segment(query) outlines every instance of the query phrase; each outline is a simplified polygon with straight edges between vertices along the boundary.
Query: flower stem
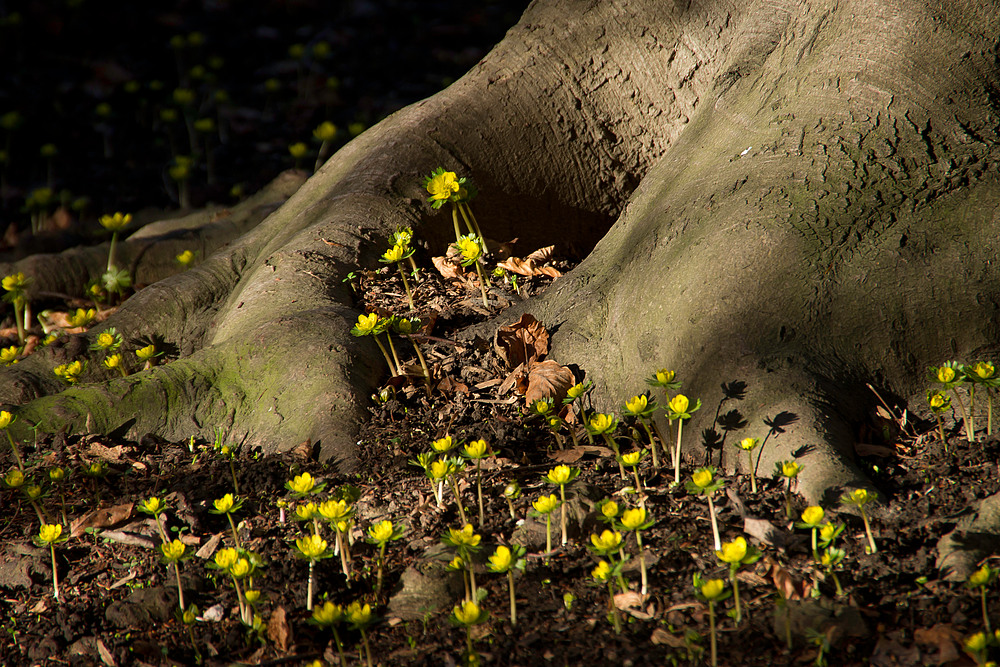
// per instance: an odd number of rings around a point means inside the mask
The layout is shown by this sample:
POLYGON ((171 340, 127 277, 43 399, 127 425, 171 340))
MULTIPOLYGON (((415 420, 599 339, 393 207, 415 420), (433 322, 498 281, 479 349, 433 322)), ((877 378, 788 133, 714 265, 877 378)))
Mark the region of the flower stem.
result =
POLYGON ((483 235, 480 229, 477 221, 468 204, 464 203, 459 203, 459 209, 468 226, 471 231, 476 234, 483 246, 483 254, 488 254, 488 249, 483 235), (471 225, 469 224, 471 218, 471 225))
POLYGON ((460 240, 462 236, 458 220, 458 205, 453 202, 452 209, 452 213, 455 235, 456 233, 456 241, 460 240))
POLYGON ((622 466, 619 447, 616 441, 606 432, 602 434, 605 441, 614 452, 618 465, 621 479, 625 481, 626 477, 623 465, 622 466))
POLYGON ((114 259, 114 254, 117 242, 118 235, 118 231, 112 232, 112 239, 110 244, 107 267, 107 271, 111 271, 114 265, 113 261, 114 259))
POLYGON ((374 335, 374 340, 378 345, 390 370, 390 372, 393 376, 397 375, 396 368, 393 364, 393 362, 388 353, 388 352, 382 342, 379 340, 378 335, 374 335))
POLYGON ((644 419, 639 419, 650 441, 650 448, 652 456, 652 462, 653 468, 657 469, 660 467, 656 444, 652 433, 648 425, 644 419))
POLYGON ((413 310, 415 306, 413 298, 402 262, 398 262, 397 265, 401 277, 408 301, 410 309, 413 310))
POLYGON ((754 469, 753 455, 752 450, 748 450, 748 476, 750 477, 751 485, 751 489, 752 493, 757 494, 757 488, 756 477, 754 469))
POLYGON ((868 517, 863 507, 859 506, 859 508, 863 521, 865 527, 866 533, 870 548, 870 552, 873 554, 877 552, 877 548, 872 534, 868 517))
POLYGON ((410 335, 405 336, 408 338, 413 346, 422 369, 422 370, 428 395, 429 397, 431 393, 431 382, 429 370, 425 358, 416 342, 410 335))
POLYGON ((336 542, 341 560, 342 570, 344 576, 350 578, 350 572, 348 562, 346 546, 343 541, 342 535, 340 531, 336 529, 336 542))
POLYGON ((516 612, 516 600, 514 583, 513 570, 509 568, 507 572, 508 576, 508 582, 510 606, 510 615, 511 625, 516 627, 517 623, 516 612))
POLYGON ((683 419, 678 419, 678 434, 674 456, 675 478, 675 484, 680 484, 680 469, 681 451, 682 433, 683 419))
POLYGON ((54 593, 55 600, 59 601, 60 599, 58 575, 54 543, 50 543, 50 547, 52 566, 54 593))
POLYGON ((735 611, 734 622, 737 626, 741 623, 742 613, 739 590, 735 567, 730 566, 730 578, 733 586, 735 611))
POLYGON ((564 547, 568 543, 567 528, 567 517, 565 491, 565 485, 560 485, 561 511, 561 543, 564 547))
POLYGON ((981 604, 985 630, 987 634, 991 634, 991 626, 987 610, 987 600, 986 596, 987 588, 985 585, 980 587, 981 593, 981 604))
POLYGON ((16 444, 9 430, 5 430, 9 442, 11 447, 14 458, 19 469, 23 472, 25 470, 22 457, 16 444))
POLYGON ((468 523, 466 515, 463 507, 457 482, 453 474, 449 478, 449 479, 459 512, 462 525, 468 523))
POLYGON ((710 493, 707 497, 709 506, 710 516, 714 541, 714 549, 717 551, 722 550, 721 541, 718 528, 715 507, 710 493))
POLYGON ((551 528, 551 512, 546 514, 546 553, 550 553, 552 551, 551 528))
POLYGON ((179 601, 179 606, 182 614, 186 607, 179 569, 179 564, 174 560, 173 565, 177 586, 179 601))
POLYGON ((617 608, 614 601, 614 592, 613 585, 610 579, 608 580, 609 602, 610 613, 616 634, 621 634, 621 621, 619 617, 617 608))
POLYGON ((379 557, 377 563, 377 573, 376 596, 381 593, 383 582, 383 572, 384 556, 386 547, 386 543, 384 541, 380 546, 379 557))
POLYGON ((314 560, 310 559, 308 565, 307 601, 307 610, 312 612, 313 606, 313 592, 314 570, 314 560))
POLYGON ((482 527, 485 522, 484 513, 484 506, 482 490, 482 480, 480 460, 476 458, 476 473, 477 477, 476 481, 477 485, 477 498, 479 517, 479 526, 482 527))
POLYGON ((394 371, 394 375, 403 375, 403 369, 393 343, 390 335, 386 332, 386 337, 388 341, 390 350, 392 354, 392 357, 395 362, 396 371, 394 371))
POLYGON ((641 537, 640 530, 635 531, 639 553, 639 557, 641 576, 641 595, 646 596, 648 589, 647 572, 644 554, 644 549, 641 537))
POLYGON ((487 295, 485 278, 481 267, 477 259, 475 263, 476 268, 479 278, 479 280, 484 306, 488 308, 489 306, 487 295))
POLYGON ((368 637, 363 627, 360 631, 362 638, 365 654, 367 667, 372 667, 372 661, 370 647, 368 637))
POLYGON ((947 442, 944 435, 943 426, 943 421, 939 413, 937 416, 939 435, 945 451, 946 455, 948 454, 948 449, 947 442))
POLYGON ((231 512, 227 512, 227 517, 229 520, 234 538, 235 546, 238 550, 242 547, 239 539, 237 527, 233 518, 231 512))
POLYGON ((709 601, 709 613, 710 635, 710 647, 711 663, 712 667, 717 667, 718 663, 717 658, 717 642, 716 635, 715 612, 714 602, 709 601))

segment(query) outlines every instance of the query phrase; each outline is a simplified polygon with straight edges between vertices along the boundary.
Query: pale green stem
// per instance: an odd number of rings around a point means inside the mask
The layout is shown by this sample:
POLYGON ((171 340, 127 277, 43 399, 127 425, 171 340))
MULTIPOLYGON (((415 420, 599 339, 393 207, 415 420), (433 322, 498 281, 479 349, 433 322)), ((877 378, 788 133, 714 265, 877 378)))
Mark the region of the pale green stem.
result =
POLYGON ((757 494, 757 488, 756 477, 754 469, 753 454, 753 449, 748 450, 748 476, 750 477, 752 493, 757 494))
POLYGON ((660 467, 656 444, 652 432, 644 419, 640 418, 639 420, 645 431, 650 442, 650 448, 652 456, 652 463, 653 467, 658 469, 660 467))
POLYGON ((54 594, 55 600, 59 601, 60 599, 59 586, 56 557, 55 552, 55 547, 54 543, 50 543, 50 547, 52 567, 54 594))
POLYGON ((372 336, 378 345, 389 368, 392 375, 395 376, 396 374, 396 368, 385 347, 376 334, 372 336))
POLYGON ((454 475, 450 475, 449 479, 460 515, 460 519, 463 526, 468 523, 462 503, 458 486, 454 475))
POLYGON ((421 366, 427 390, 429 396, 431 392, 431 386, 430 375, 426 360, 415 340, 411 336, 407 335, 407 336, 414 348, 421 366))
POLYGON ((622 480, 626 479, 625 471, 620 459, 621 458, 618 443, 606 432, 602 434, 605 441, 614 452, 619 467, 620 477, 622 480))
POLYGON ((390 350, 392 354, 392 357, 395 362, 395 368, 394 375, 403 375, 403 369, 393 343, 390 335, 386 332, 386 337, 388 341, 390 350))
POLYGON ((943 429, 943 421, 941 415, 937 414, 937 418, 939 434, 942 444, 943 444, 946 455, 948 454, 948 446, 945 437, 943 429))
POLYGON ((239 490, 238 483, 235 470, 235 466, 234 462, 231 457, 229 460, 229 465, 233 482, 234 488, 234 494, 239 495, 239 490))
POLYGON ((818 562, 820 561, 817 542, 817 536, 818 528, 814 526, 812 529, 812 551, 814 560, 818 562))
POLYGON ((477 587, 474 569, 474 565, 470 553, 466 552, 464 555, 464 559, 466 562, 469 574, 469 578, 471 591, 471 600, 478 603, 477 587))
POLYGON ((645 596, 648 591, 647 571, 644 556, 644 548, 642 542, 640 530, 635 531, 638 546, 641 576, 641 594, 645 596))
POLYGON ((176 560, 172 563, 175 574, 179 599, 179 606, 182 613, 186 607, 179 569, 179 565, 176 560))
POLYGON ((712 527, 714 542, 714 549, 717 551, 722 550, 721 541, 718 528, 715 507, 712 499, 712 495, 708 493, 707 497, 709 506, 711 523, 712 527))
POLYGON ((234 587, 237 593, 238 603, 241 621, 246 625, 252 625, 252 617, 248 618, 248 611, 242 590, 236 577, 231 575, 234 583, 234 587))
POLYGON ((644 493, 644 489, 639 476, 638 469, 638 465, 634 465, 636 466, 632 466, 632 470, 634 477, 636 488, 636 492, 640 494, 640 496, 644 493))
POLYGON ((550 553, 552 551, 551 528, 551 512, 546 514, 546 553, 550 553))
POLYGON ((561 543, 564 547, 568 543, 567 526, 567 516, 565 492, 565 485, 560 485, 561 511, 561 543))
POLYGON ((616 634, 621 634, 621 621, 619 616, 617 607, 614 601, 614 595, 613 584, 609 578, 608 582, 610 615, 611 615, 616 634))
POLYGON ((516 601, 514 581, 513 570, 508 569, 507 573, 508 577, 509 598, 510 604, 510 618, 512 627, 517 625, 516 610, 516 601))
POLYGON ((364 628, 360 628, 365 654, 367 667, 371 667, 373 666, 369 642, 367 634, 364 628))
POLYGON ((680 471, 681 451, 682 433, 683 419, 678 419, 678 433, 674 455, 675 477, 675 484, 680 484, 680 471))
POLYGON ((486 286, 486 280, 478 260, 474 263, 479 277, 479 280, 484 306, 488 308, 489 306, 487 295, 486 286))
POLYGON ((346 546, 343 540, 341 532, 335 529, 336 535, 336 541, 337 549, 339 553, 342 567, 342 571, 345 576, 349 578, 350 574, 346 546))
POLYGON ((711 663, 712 667, 718 667, 717 652, 717 644, 715 618, 715 610, 713 601, 708 601, 709 609, 710 637, 710 649, 711 663))
POLYGON ((833 579, 836 586, 836 596, 839 597, 843 596, 844 593, 840 582, 835 572, 831 569, 829 573, 833 579))
POLYGON ((420 279, 419 274, 419 270, 412 255, 408 258, 413 271, 413 276, 415 280, 419 281, 420 279))
POLYGON ((741 623, 742 617, 742 613, 739 590, 738 581, 736 574, 736 568, 732 564, 730 567, 730 578, 733 586, 735 611, 734 622, 737 626, 741 623))
POLYGON ((476 459, 477 491, 477 497, 479 516, 479 526, 482 527, 485 522, 484 513, 484 507, 482 489, 481 468, 480 459, 476 459))
POLYGON ((19 344, 23 346, 26 336, 24 320, 24 301, 23 297, 17 297, 14 302, 14 318, 18 333, 19 344))
POLYGON ((399 272, 401 277, 408 301, 410 309, 413 310, 415 306, 414 305, 413 297, 409 285, 408 281, 406 277, 402 262, 398 262, 397 264, 399 272))
POLYGON ((488 249, 483 235, 478 225, 478 223, 468 204, 462 202, 460 211, 461 210, 464 218, 467 212, 466 223, 471 218, 472 227, 475 233, 479 238, 483 246, 483 250, 484 254, 488 254, 488 249))
POLYGON ((307 601, 307 610, 312 612, 313 606, 313 592, 314 570, 314 560, 310 559, 308 565, 307 601))
POLYGON ((969 408, 969 422, 968 427, 969 441, 972 442, 975 438, 974 408, 975 398, 975 384, 971 384, 969 388, 969 397, 970 401, 969 408))
POLYGON ((973 442, 973 432, 971 429, 971 419, 969 414, 966 410, 964 403, 956 388, 952 388, 952 393, 959 405, 962 414, 965 420, 966 437, 968 442, 973 442))
POLYGON ((461 240, 461 232, 458 220, 458 205, 453 202, 452 209, 452 214, 454 229, 456 236, 456 241, 461 240))
POLYGON ((877 548, 871 531, 869 520, 863 506, 859 506, 859 508, 864 524, 870 548, 870 552, 873 554, 877 552, 877 548))
POLYGON ((237 527, 231 513, 226 512, 226 514, 230 524, 234 538, 235 546, 238 550, 242 547, 239 539, 237 527))
POLYGON ((340 637, 338 632, 335 626, 331 626, 337 648, 340 661, 339 665, 346 665, 347 663, 343 648, 343 644, 340 637))
POLYGON ((107 271, 111 271, 114 266, 114 254, 116 247, 118 235, 117 231, 112 232, 112 238, 109 249, 109 253, 107 267, 107 271))
POLYGON ((991 389, 987 389, 987 404, 988 408, 987 423, 987 437, 992 436, 993 430, 992 410, 993 400, 993 392, 991 389))
POLYGON ((377 563, 377 575, 376 596, 381 593, 383 582, 383 575, 384 557, 387 543, 383 542, 380 545, 379 557, 377 563))
POLYGON ((987 594, 986 585, 980 587, 981 591, 981 604, 985 630, 987 635, 991 634, 991 626, 987 610, 987 594))
POLYGON ((25 467, 19 449, 16 444, 9 430, 5 430, 8 440, 10 444, 15 461, 19 469, 24 473, 25 467))

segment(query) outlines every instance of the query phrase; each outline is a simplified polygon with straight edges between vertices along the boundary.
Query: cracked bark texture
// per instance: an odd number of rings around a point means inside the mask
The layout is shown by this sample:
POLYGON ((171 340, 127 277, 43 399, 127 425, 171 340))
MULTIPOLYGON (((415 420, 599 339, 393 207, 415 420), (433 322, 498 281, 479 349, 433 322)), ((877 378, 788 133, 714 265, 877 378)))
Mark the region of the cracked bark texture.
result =
MULTIPOLYGON (((644 388, 642 379, 656 368, 673 368, 705 406, 690 425, 705 429, 726 381, 746 382, 747 398, 735 405, 749 422, 744 434, 763 437, 762 419, 785 411, 798 418, 763 451, 762 472, 804 447, 802 489, 811 501, 865 479, 853 463, 853 426, 874 403, 867 381, 889 396, 922 400, 927 366, 951 358, 971 360, 994 353, 997 345, 998 157, 1000 8, 993 2, 888 0, 705 2, 538 0, 486 58, 449 89, 391 116, 340 151, 275 213, 194 270, 140 291, 108 324, 130 333, 155 329, 180 347, 181 359, 131 378, 54 393, 45 357, 9 372, 2 395, 43 428, 82 427, 88 415, 96 428, 154 431, 172 439, 224 428, 227 435, 274 451, 311 439, 350 468, 363 405, 380 370, 377 351, 347 333, 356 316, 341 281, 350 269, 375 265, 383 240, 398 225, 414 225, 433 248, 445 244, 451 224, 426 207, 421 177, 439 164, 474 178, 482 191, 475 208, 487 236, 592 253, 544 296, 520 306, 554 330, 552 357, 581 366, 596 383, 598 402, 609 408, 644 388), (170 314, 153 327, 142 323, 150 311, 170 314)), ((697 438, 688 438, 690 457, 700 459, 697 438)))

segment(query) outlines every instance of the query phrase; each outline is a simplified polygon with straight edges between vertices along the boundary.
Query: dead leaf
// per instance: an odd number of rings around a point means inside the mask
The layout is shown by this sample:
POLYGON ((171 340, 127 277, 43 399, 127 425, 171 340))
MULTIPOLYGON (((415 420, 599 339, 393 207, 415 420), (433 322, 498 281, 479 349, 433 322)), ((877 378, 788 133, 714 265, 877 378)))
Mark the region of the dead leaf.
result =
POLYGON ((104 460, 113 461, 120 461, 126 452, 126 448, 122 445, 118 445, 113 447, 108 447, 99 443, 95 442, 90 444, 87 452, 89 455, 98 457, 104 460))
POLYGON ((914 631, 914 639, 917 644, 936 647, 939 651, 934 660, 934 664, 939 665, 958 660, 960 656, 958 648, 963 638, 963 634, 949 624, 937 624, 930 628, 919 628, 914 631))
POLYGON ((526 276, 544 275, 554 278, 562 277, 562 273, 553 267, 543 265, 550 260, 555 246, 548 246, 535 251, 523 259, 512 257, 496 265, 511 272, 526 276))
POLYGON ((649 640, 655 645, 666 645, 675 648, 682 648, 686 646, 685 638, 679 635, 675 635, 660 627, 654 629, 649 640))
POLYGON ((291 629, 286 618, 286 612, 282 606, 278 606, 272 612, 268 621, 267 632, 268 638, 277 644, 282 651, 287 651, 292 637, 291 629))
POLYGON ((766 520, 750 517, 744 517, 744 532, 748 535, 769 546, 777 546, 782 547, 788 543, 788 536, 776 527, 770 522, 766 520))
POLYGON ((107 528, 118 524, 132 516, 134 504, 129 503, 91 511, 71 523, 71 537, 78 537, 82 536, 88 528, 107 528))
POLYGON ((771 579, 780 594, 787 600, 798 600, 805 599, 812 587, 811 582, 801 581, 796 581, 794 577, 784 568, 776 562, 768 558, 766 561, 770 567, 770 573, 771 579))
POLYGON ((500 327, 493 342, 497 352, 506 362, 508 367, 512 369, 525 362, 541 360, 548 353, 549 347, 549 335, 544 326, 531 315, 526 313, 521 316, 519 321, 511 325, 500 327))
POLYGON ((527 386, 525 392, 525 399, 527 406, 539 399, 552 399, 554 403, 559 404, 566 397, 568 389, 574 385, 575 381, 573 373, 568 367, 559 365, 556 361, 547 360, 540 362, 528 363, 527 386))
POLYGON ((464 269, 459 262, 448 257, 441 256, 431 257, 432 264, 445 279, 460 279, 464 278, 464 269))
POLYGON ((440 391, 447 393, 458 393, 469 394, 469 387, 463 383, 456 380, 449 376, 445 376, 438 382, 437 387, 440 391))
POLYGON ((99 637, 96 641, 96 643, 99 655, 102 662, 109 667, 117 667, 117 664, 112 654, 102 640, 99 637))

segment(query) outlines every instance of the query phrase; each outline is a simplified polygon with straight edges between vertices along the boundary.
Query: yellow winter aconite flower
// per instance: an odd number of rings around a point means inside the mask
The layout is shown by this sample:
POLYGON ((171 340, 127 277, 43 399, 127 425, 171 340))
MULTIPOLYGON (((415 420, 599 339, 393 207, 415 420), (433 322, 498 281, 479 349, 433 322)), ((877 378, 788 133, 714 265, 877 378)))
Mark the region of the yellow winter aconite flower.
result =
POLYGON ((76 311, 67 315, 67 321, 70 327, 84 327, 90 324, 96 317, 96 309, 88 309, 78 308, 76 311))
POLYGON ((593 570, 592 569, 591 575, 594 580, 600 582, 606 581, 611 572, 611 567, 607 561, 601 560, 593 570))
POLYGON ((559 465, 552 469, 546 476, 546 480, 550 483, 557 485, 564 485, 573 479, 572 471, 569 466, 563 465, 559 465))
POLYGON ((25 477, 23 473, 20 469, 12 469, 4 478, 5 485, 12 489, 17 489, 23 486, 25 482, 25 477))
POLYGON ((155 344, 151 344, 139 349, 135 353, 139 360, 144 362, 149 360, 156 356, 156 349, 155 344))
POLYGON ((445 478, 455 470, 455 464, 450 460, 445 459, 432 462, 429 468, 429 473, 433 479, 438 480, 445 478))
POLYGON ((464 447, 464 452, 466 456, 472 459, 482 459, 489 455, 489 444, 483 439, 479 439, 467 443, 464 447))
POLYGON ((399 245, 397 244, 383 253, 381 261, 388 263, 393 263, 402 261, 407 256, 407 250, 405 246, 399 245))
POLYGON ((227 493, 221 498, 212 502, 217 512, 222 513, 228 513, 234 509, 235 501, 232 493, 227 493))
POLYGON ((853 490, 844 496, 844 501, 846 502, 860 507, 866 504, 873 499, 874 495, 869 493, 866 489, 860 488, 853 490))
POLYGON ((296 545, 298 549, 304 557, 311 560, 315 560, 326 554, 328 543, 317 534, 311 534, 302 538, 296 539, 296 545))
POLYGON ((486 615, 476 602, 470 601, 466 601, 460 605, 456 605, 453 610, 453 615, 457 623, 465 626, 474 625, 480 623, 484 620, 486 615))
POLYGON ((312 615, 312 621, 316 624, 323 627, 329 627, 340 623, 344 617, 344 611, 342 607, 326 600, 323 605, 314 607, 312 615))
POLYGON ((953 382, 955 379, 956 374, 954 369, 948 366, 943 366, 938 368, 937 373, 937 380, 943 384, 947 384, 953 382))
POLYGON ((701 587, 700 591, 702 595, 706 600, 713 601, 717 600, 722 595, 725 584, 722 579, 712 579, 705 582, 701 587))
POLYGON ((686 413, 690 403, 688 398, 682 394, 677 394, 669 403, 670 410, 674 413, 681 414, 686 413))
POLYGON ((309 502, 295 507, 295 514, 296 520, 304 521, 308 521, 314 518, 318 511, 316 504, 312 502, 309 502))
POLYGON ((825 513, 821 506, 809 506, 801 514, 802 523, 812 527, 817 527, 823 520, 825 513))
POLYGON ((335 138, 337 132, 337 128, 332 122, 324 121, 313 130, 313 136, 320 141, 329 141, 335 138))
POLYGON ((755 438, 748 437, 741 440, 739 446, 743 449, 747 451, 751 451, 759 444, 759 440, 755 438))
POLYGON ((624 527, 630 530, 639 530, 646 522, 646 509, 641 507, 639 508, 631 508, 625 511, 621 517, 621 522, 624 527))
POLYGON ((475 235, 470 234, 460 237, 453 246, 460 252, 462 258, 461 263, 465 266, 471 265, 482 255, 482 249, 479 240, 475 235))
POLYGON ((676 374, 675 371, 664 369, 660 369, 655 372, 654 377, 657 384, 666 385, 675 381, 676 374))
POLYGON ((217 567, 222 570, 229 570, 236 562, 238 558, 238 552, 233 548, 223 548, 217 552, 214 558, 214 562, 217 567))
POLYGON ((595 435, 600 435, 612 430, 617 424, 617 422, 612 415, 603 413, 596 413, 589 421, 588 429, 595 435))
POLYGON ((600 535, 594 534, 591 535, 591 542, 595 551, 606 553, 617 551, 620 547, 622 542, 622 537, 619 532, 606 529, 600 535))
POLYGON ((615 501, 609 500, 601 505, 601 512, 604 517, 608 519, 612 519, 617 517, 619 513, 619 505, 615 501))
POLYGON ((451 436, 445 436, 432 442, 431 446, 434 451, 440 453, 445 453, 454 448, 456 444, 451 436))
POLYGON ((692 474, 692 480, 696 486, 703 488, 708 487, 713 482, 713 474, 711 470, 705 469, 704 468, 696 471, 692 474))
POLYGON ((355 326, 352 330, 352 334, 359 336, 367 335, 372 333, 377 330, 379 323, 379 317, 375 312, 368 315, 363 314, 358 316, 357 322, 355 326))
POLYGON ((38 538, 39 542, 46 545, 50 545, 60 541, 60 537, 63 531, 63 526, 60 524, 45 524, 40 527, 38 538))
POLYGON ((452 528, 449 529, 449 536, 451 543, 457 546, 470 547, 478 546, 481 540, 481 536, 474 533, 472 524, 466 523, 463 528, 459 530, 452 528))
POLYGON ((17 272, 17 273, 4 277, 0 283, 5 291, 12 292, 23 291, 30 283, 30 279, 26 277, 23 272, 17 272))
POLYGON ((109 350, 117 347, 118 340, 114 334, 106 331, 99 334, 95 340, 95 344, 99 350, 109 350))
POLYGON ((928 401, 933 412, 945 412, 950 406, 950 397, 939 391, 930 393, 928 401))
POLYGON ((426 188, 432 200, 446 200, 450 199, 452 195, 458 193, 460 189, 460 185, 455 172, 445 171, 436 174, 427 181, 426 188))
POLYGON ((646 411, 648 404, 648 398, 644 395, 638 395, 633 397, 625 402, 625 411, 632 415, 639 415, 646 411))
POLYGON ((965 650, 971 653, 980 653, 986 650, 988 642, 985 632, 978 632, 965 639, 963 643, 965 650))
POLYGON ((120 353, 117 353, 107 356, 103 361, 104 366, 111 370, 116 369, 121 367, 122 357, 120 353))
POLYGON ((0 363, 7 365, 17 363, 21 348, 15 345, 0 350, 0 363))
POLYGON ((166 504, 158 497, 151 497, 140 503, 139 511, 156 516, 165 510, 166 504))
POLYGON ((315 481, 310 473, 306 472, 294 477, 288 484, 288 488, 295 493, 305 495, 311 492, 315 485, 315 481))
POLYGON ((393 537, 394 532, 392 520, 384 520, 368 528, 368 534, 372 541, 376 543, 384 543, 388 541, 393 537))
POLYGON ((56 467, 49 470, 48 474, 51 481, 56 482, 62 481, 65 477, 66 473, 64 469, 60 467, 56 467))
POLYGON ((547 496, 541 496, 531 504, 535 510, 541 514, 548 514, 555 510, 559 505, 559 498, 554 494, 547 496))
POLYGON ((244 558, 239 558, 229 569, 229 573, 234 577, 238 579, 245 577, 251 572, 252 567, 248 559, 244 558))
POLYGON ((630 468, 638 465, 641 460, 643 455, 643 451, 635 451, 621 456, 621 461, 624 466, 630 468))
POLYGON ((723 542, 722 549, 715 552, 718 558, 725 563, 740 563, 747 554, 748 546, 744 537, 740 536, 730 542, 723 542))
POLYGON ((511 567, 513 560, 512 554, 510 550, 507 546, 501 545, 496 548, 494 553, 489 558, 489 567, 492 571, 501 573, 506 571, 511 567))
POLYGON ((181 266, 186 268, 190 266, 193 262, 195 258, 194 253, 190 250, 185 250, 175 256, 175 261, 181 266))
POLYGON ((296 142, 289 145, 288 149, 290 154, 297 159, 305 156, 308 152, 308 148, 305 143, 300 142, 296 142))
POLYGON ((176 539, 171 542, 160 544, 160 550, 164 559, 169 562, 176 562, 182 558, 186 550, 186 545, 178 539, 176 539))
POLYGON ((995 365, 991 362, 980 361, 973 365, 972 370, 977 377, 984 380, 992 378, 995 374, 995 365))
POLYGON ((115 212, 114 214, 101 216, 99 220, 100 225, 109 231, 115 232, 119 231, 125 227, 132 221, 132 214, 124 214, 120 212, 115 212))
POLYGON ((966 582, 966 586, 970 588, 975 588, 985 586, 990 583, 997 573, 997 571, 992 569, 988 564, 984 564, 982 567, 971 575, 966 582))
POLYGON ((10 425, 16 418, 13 414, 8 411, 4 410, 0 410, 0 430, 6 430, 10 425))
POLYGON ((359 602, 353 602, 348 606, 346 614, 348 621, 355 626, 364 626, 369 624, 372 620, 372 614, 370 604, 365 604, 362 606, 359 602))
POLYGON ((344 500, 329 500, 319 504, 318 512, 323 518, 329 521, 341 521, 351 516, 352 510, 348 503, 344 500))
POLYGON ((804 468, 794 461, 785 461, 780 464, 781 468, 781 473, 784 477, 791 478, 795 478, 801 471, 804 468))
POLYGON ((580 397, 586 393, 590 388, 587 383, 578 383, 567 389, 567 399, 571 401, 580 397))

